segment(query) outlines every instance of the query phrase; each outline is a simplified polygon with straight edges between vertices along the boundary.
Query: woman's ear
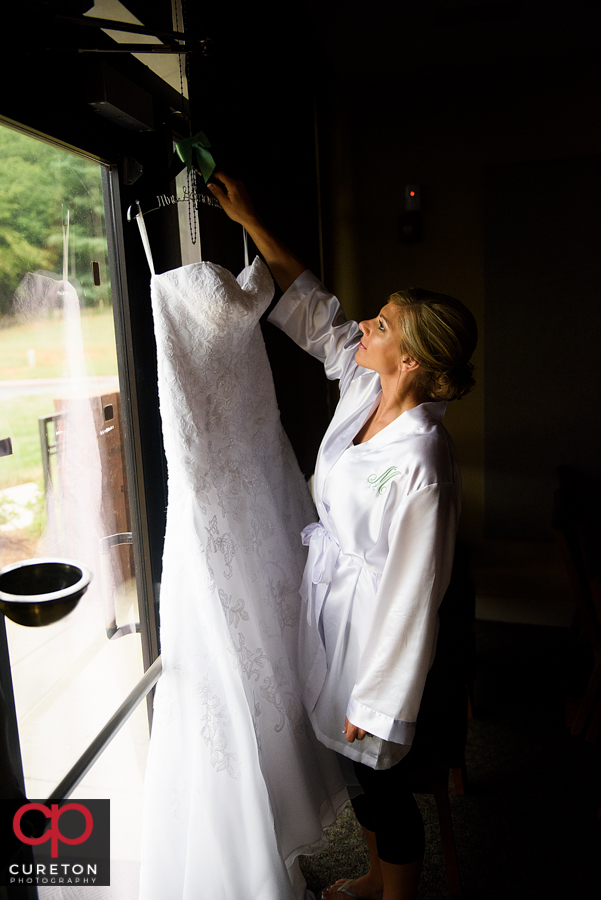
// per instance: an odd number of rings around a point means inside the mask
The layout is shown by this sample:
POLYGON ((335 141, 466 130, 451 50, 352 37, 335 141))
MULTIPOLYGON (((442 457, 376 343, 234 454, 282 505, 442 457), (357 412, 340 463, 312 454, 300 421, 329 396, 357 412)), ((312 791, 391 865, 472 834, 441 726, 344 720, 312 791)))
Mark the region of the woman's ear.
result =
POLYGON ((402 356, 401 361, 401 371, 405 371, 409 372, 414 371, 420 368, 420 364, 416 360, 411 357, 407 356, 402 356))

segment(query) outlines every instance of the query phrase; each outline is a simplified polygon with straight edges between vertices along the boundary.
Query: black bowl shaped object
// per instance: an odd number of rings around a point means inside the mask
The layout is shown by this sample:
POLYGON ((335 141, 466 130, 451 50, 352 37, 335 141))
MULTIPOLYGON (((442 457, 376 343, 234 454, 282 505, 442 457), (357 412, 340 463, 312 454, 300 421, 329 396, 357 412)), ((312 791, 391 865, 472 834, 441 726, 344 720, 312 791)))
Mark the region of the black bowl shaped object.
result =
POLYGON ((9 618, 19 624, 27 626, 42 626, 50 624, 61 619, 73 610, 88 587, 92 577, 90 570, 85 566, 73 560, 40 558, 21 561, 4 567, 0 572, 0 610, 9 618))

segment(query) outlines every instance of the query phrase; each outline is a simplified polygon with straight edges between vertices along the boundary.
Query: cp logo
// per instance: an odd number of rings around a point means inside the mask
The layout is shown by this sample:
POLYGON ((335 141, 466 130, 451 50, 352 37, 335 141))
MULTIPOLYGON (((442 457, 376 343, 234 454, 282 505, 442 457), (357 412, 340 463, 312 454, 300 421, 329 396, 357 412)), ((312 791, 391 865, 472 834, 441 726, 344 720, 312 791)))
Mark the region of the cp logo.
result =
POLYGON ((13 819, 13 830, 18 839, 29 845, 39 845, 50 839, 51 843, 51 858, 58 858, 58 842, 60 841, 66 844, 74 845, 82 843, 88 839, 93 829, 93 818, 91 813, 84 805, 77 803, 69 803, 59 808, 58 804, 51 804, 50 808, 42 803, 28 803, 20 808, 16 813, 13 819), (21 827, 21 820, 26 811, 34 809, 42 811, 50 821, 50 828, 40 837, 29 837, 23 834, 21 827), (69 809, 75 809, 83 815, 85 820, 85 829, 79 837, 71 838, 62 835, 59 826, 59 817, 69 809))

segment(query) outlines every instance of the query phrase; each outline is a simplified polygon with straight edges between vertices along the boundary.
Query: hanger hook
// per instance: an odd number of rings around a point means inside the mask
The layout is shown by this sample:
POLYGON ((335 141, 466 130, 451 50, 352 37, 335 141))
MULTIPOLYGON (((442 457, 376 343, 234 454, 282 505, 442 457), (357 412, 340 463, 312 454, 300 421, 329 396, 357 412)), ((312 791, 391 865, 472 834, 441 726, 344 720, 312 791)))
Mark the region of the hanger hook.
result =
POLYGON ((139 200, 135 200, 129 207, 127 211, 127 221, 132 221, 132 218, 137 218, 137 216, 143 214, 141 209, 139 200), (137 211, 132 217, 132 209, 137 206, 137 211))

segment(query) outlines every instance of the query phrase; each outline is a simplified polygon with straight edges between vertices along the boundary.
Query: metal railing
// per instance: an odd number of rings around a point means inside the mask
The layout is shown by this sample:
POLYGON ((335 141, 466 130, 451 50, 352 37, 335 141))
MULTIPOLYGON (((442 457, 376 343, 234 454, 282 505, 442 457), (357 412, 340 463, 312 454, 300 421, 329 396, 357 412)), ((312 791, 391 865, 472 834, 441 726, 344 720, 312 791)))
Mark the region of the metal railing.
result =
POLYGON ((59 800, 68 798, 134 711, 139 704, 146 696, 157 682, 162 672, 162 663, 160 655, 146 672, 143 677, 133 689, 128 696, 50 795, 46 802, 59 800))
POLYGON ((57 442, 56 429, 57 425, 64 417, 64 413, 57 413, 49 415, 38 417, 40 444, 45 490, 46 503, 48 512, 48 500, 54 488, 52 477, 51 457, 57 455, 57 442), (51 423, 54 427, 54 439, 50 438, 48 427, 51 423))
MULTIPOLYGON (((127 623, 118 627, 116 619, 116 613, 115 598, 111 582, 104 568, 101 564, 100 574, 101 589, 104 603, 107 638, 113 640, 131 633, 140 633, 140 622, 127 623)), ((111 548, 116 546, 133 544, 133 536, 131 532, 123 532, 109 535, 100 539, 99 543, 101 559, 107 559, 110 554, 111 548)), ((110 563, 105 567, 110 569, 110 563)))

